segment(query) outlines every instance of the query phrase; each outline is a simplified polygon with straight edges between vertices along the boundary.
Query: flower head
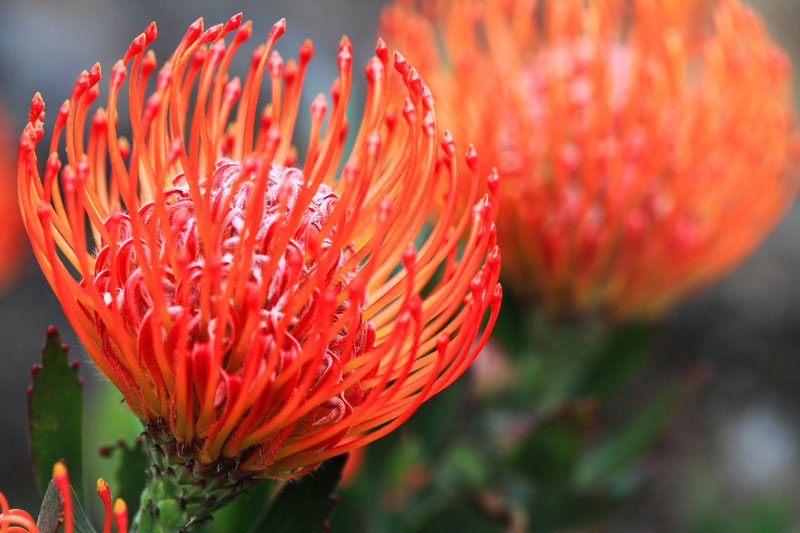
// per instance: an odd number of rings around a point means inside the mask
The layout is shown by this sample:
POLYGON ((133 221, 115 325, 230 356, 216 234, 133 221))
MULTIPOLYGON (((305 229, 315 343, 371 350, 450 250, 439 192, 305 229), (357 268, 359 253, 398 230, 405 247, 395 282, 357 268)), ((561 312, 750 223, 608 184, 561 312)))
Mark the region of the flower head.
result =
POLYGON ((265 43, 257 46, 244 82, 227 74, 233 56, 251 34, 252 23, 241 23, 241 14, 205 30, 201 18, 192 25, 157 75, 154 91, 148 95, 148 81, 157 66, 154 54, 145 48, 156 36, 155 23, 137 38, 111 72, 106 108, 95 111, 87 143, 83 134, 89 106, 99 93, 100 65, 80 74, 71 95, 57 114, 44 175, 39 177, 35 146, 43 135, 41 98, 36 97, 19 147, 19 200, 37 260, 97 367, 121 390, 131 410, 172 449, 193 457, 196 469, 226 461, 255 476, 298 476, 324 459, 364 445, 397 427, 424 401, 444 388, 465 370, 487 338, 499 305, 499 252, 495 243, 496 200, 479 194, 475 150, 468 152, 466 172, 457 171, 452 138, 439 132, 432 98, 421 78, 398 53, 392 65, 382 40, 366 69, 368 88, 363 116, 349 156, 341 166, 348 128, 345 114, 351 88, 351 43, 343 37, 338 54, 339 77, 331 89, 331 107, 323 94, 313 99, 307 153, 300 160, 292 144, 304 75, 314 50, 309 40, 300 47, 298 59, 284 62, 272 48, 285 29, 285 21, 275 23, 265 43), (118 102, 126 87, 132 142, 118 137, 118 102), (445 204, 443 214, 429 230, 423 229, 428 214, 441 195, 445 204), (259 114, 257 104, 264 76, 269 80, 271 101, 259 114), (406 99, 390 97, 390 82, 404 87, 406 99), (55 151, 65 133, 66 161, 55 151), (459 195, 461 181, 471 184, 469 195, 459 195), (480 335, 482 321, 490 308, 489 322, 480 335), (475 206, 462 211, 458 202, 475 206))
POLYGON ((680 298, 712 281, 747 256, 781 217, 794 197, 797 186, 798 137, 791 109, 791 72, 785 53, 771 43, 761 20, 738 0, 615 1, 447 0, 423 3, 422 14, 413 9, 417 2, 399 1, 384 12, 381 29, 420 69, 438 102, 440 119, 451 127, 457 142, 471 135, 484 159, 500 170, 503 213, 498 222, 498 239, 504 251, 504 275, 519 291, 539 297, 551 310, 570 314, 602 310, 617 316, 650 316, 663 312, 680 298))

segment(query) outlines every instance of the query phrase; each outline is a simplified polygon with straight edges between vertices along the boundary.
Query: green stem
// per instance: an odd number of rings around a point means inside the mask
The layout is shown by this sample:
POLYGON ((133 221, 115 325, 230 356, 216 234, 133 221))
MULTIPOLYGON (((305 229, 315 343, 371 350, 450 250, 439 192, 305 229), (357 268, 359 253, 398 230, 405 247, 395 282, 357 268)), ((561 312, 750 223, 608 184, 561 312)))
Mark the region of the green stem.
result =
POLYGON ((210 518, 213 513, 233 500, 247 488, 258 481, 252 474, 238 470, 238 462, 231 460, 222 460, 210 465, 202 465, 196 460, 197 453, 188 447, 168 438, 151 426, 145 433, 152 463, 148 471, 148 479, 142 494, 139 510, 133 521, 132 531, 140 533, 179 533, 189 531, 193 526, 210 518))

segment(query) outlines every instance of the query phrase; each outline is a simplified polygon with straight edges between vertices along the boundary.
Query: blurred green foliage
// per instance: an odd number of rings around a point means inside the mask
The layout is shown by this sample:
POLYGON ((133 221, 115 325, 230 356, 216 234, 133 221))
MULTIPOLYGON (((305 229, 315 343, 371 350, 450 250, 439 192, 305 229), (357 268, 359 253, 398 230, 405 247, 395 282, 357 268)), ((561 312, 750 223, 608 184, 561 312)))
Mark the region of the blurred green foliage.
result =
POLYGON ((507 297, 493 335, 496 345, 488 347, 466 376, 422 406, 402 428, 368 447, 360 475, 340 490, 342 503, 331 519, 332 531, 376 531, 394 533, 423 531, 460 532, 546 531, 576 528, 594 524, 607 516, 637 488, 643 478, 640 471, 642 460, 660 437, 681 394, 681 384, 669 382, 622 416, 610 416, 608 411, 645 370, 652 327, 639 324, 607 325, 595 320, 557 320, 538 312, 531 312, 507 297))

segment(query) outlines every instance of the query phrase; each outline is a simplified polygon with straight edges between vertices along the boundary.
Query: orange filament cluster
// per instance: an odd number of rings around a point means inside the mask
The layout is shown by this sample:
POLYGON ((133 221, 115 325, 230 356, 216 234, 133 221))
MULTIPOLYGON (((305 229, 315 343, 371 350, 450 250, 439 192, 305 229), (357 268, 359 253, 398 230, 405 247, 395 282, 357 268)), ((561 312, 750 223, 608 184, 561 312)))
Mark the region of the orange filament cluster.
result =
POLYGON ((298 476, 329 457, 360 447, 399 426, 420 404, 447 386, 467 368, 490 334, 501 300, 495 221, 498 207, 494 194, 480 195, 483 187, 498 191, 497 173, 480 183, 475 149, 467 151, 465 173, 458 169, 452 135, 440 134, 430 92, 417 72, 396 52, 392 61, 382 40, 366 68, 368 87, 363 115, 349 157, 343 157, 348 128, 345 116, 352 80, 352 46, 346 37, 341 40, 330 105, 324 94, 313 99, 307 154, 300 160, 291 144, 306 68, 314 52, 310 40, 301 46, 297 60, 285 61, 271 49, 286 27, 283 19, 273 26, 265 43, 256 47, 244 82, 226 72, 235 52, 251 36, 252 24, 238 16, 204 31, 202 18, 195 22, 149 86, 157 59, 146 47, 157 36, 154 23, 136 39, 111 72, 107 108, 95 111, 87 143, 84 139, 89 106, 98 95, 99 65, 83 72, 57 115, 43 176, 39 175, 35 146, 43 135, 43 103, 38 93, 32 102, 29 123, 20 139, 19 202, 36 257, 72 324, 99 369, 122 391, 131 410, 144 422, 155 422, 206 465, 231 457, 241 469, 259 476, 298 476), (132 142, 117 136, 118 103, 126 78, 132 142), (271 103, 257 111, 263 77, 269 77, 271 103), (441 214, 431 227, 424 226, 436 204, 441 214), (64 132, 67 162, 56 152, 64 132))
MULTIPOLYGON (((67 469, 61 461, 54 465, 52 479, 61 500, 61 516, 59 520, 58 531, 63 526, 64 533, 74 533, 74 523, 72 494, 67 469)), ((20 509, 10 509, 5 497, 0 492, 0 533, 41 533, 36 522, 29 513, 20 509)), ((105 512, 103 533, 111 533, 111 495, 110 488, 101 477, 97 482, 97 493, 104 505, 105 512)), ((115 522, 120 533, 126 533, 128 526, 127 514, 117 516, 115 510, 115 522)), ((115 507, 125 508, 125 504, 122 499, 116 498, 115 507)))
POLYGON ((472 137, 484 159, 501 171, 503 213, 498 222, 498 239, 504 251, 504 276, 521 292, 539 297, 552 311, 569 314, 603 311, 618 317, 646 317, 662 313, 679 299, 711 282, 746 257, 780 219, 796 194, 798 139, 791 103, 791 73, 787 55, 770 41, 761 19, 738 0, 558 0, 433 0, 397 2, 382 14, 382 31, 417 65, 439 103, 440 119, 451 127, 457 143, 472 137))

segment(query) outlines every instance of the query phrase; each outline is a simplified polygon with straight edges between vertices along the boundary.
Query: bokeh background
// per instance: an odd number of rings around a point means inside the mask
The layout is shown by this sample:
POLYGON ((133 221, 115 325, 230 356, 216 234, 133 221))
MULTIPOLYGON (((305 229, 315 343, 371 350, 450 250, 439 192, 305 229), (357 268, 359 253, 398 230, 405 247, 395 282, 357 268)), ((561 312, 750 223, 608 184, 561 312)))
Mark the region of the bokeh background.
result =
MULTIPOLYGON (((632 398, 671 376, 698 376, 698 390, 672 421, 667 432, 649 458, 643 488, 605 524, 612 531, 712 530, 725 522, 745 531, 782 531, 789 526, 800 532, 800 360, 800 223, 800 207, 796 206, 756 253, 724 279, 670 312, 659 329, 650 370, 632 392, 632 398)), ((288 59, 307 36, 314 40, 316 53, 308 73, 303 110, 317 92, 325 92, 336 75, 335 56, 340 35, 347 34, 353 40, 355 64, 364 64, 372 53, 381 2, 346 0, 277 0, 251 3, 242 1, 0 0, 0 99, 15 139, 25 121, 31 96, 40 90, 51 118, 68 94, 78 73, 99 60, 106 74, 138 33, 153 19, 158 23, 159 37, 152 46, 160 60, 168 56, 191 21, 202 15, 210 26, 241 10, 254 22, 254 38, 264 38, 275 20, 286 16, 289 29, 276 48, 288 59)), ((88 397, 101 399, 99 381, 25 243, 18 252, 0 259, 23 264, 15 280, 0 291, 0 487, 14 505, 36 511, 38 498, 29 467, 25 420, 25 390, 47 326, 54 323, 72 349, 72 357, 81 359, 88 397)), ((752 0, 768 24, 773 39, 788 50, 793 60, 796 86, 800 80, 800 2, 796 0, 752 0)), ((230 70, 243 74, 250 53, 242 53, 230 70)), ((19 214, 11 208, 0 215, 4 228, 19 214)), ((351 102, 363 100, 364 83, 357 84, 351 102)), ((0 197, 14 197, 14 186, 0 190, 0 197)), ((360 112, 358 104, 350 106, 351 124, 360 112)), ((89 416, 87 424, 105 423, 89 416)))

